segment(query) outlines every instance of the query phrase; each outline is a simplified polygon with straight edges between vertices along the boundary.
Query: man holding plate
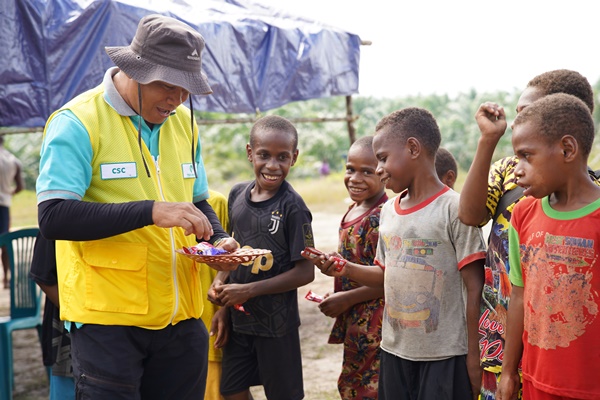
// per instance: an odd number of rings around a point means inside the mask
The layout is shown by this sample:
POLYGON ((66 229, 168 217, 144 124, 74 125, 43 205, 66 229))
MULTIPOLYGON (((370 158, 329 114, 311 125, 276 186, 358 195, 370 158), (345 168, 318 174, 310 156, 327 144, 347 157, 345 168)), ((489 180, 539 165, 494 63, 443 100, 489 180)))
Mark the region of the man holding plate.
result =
MULTIPOLYGON (((40 230, 45 238, 55 240, 61 318, 71 333, 73 368, 79 398, 144 399, 196 399, 203 398, 206 380, 208 334, 200 318, 203 307, 198 265, 192 260, 177 254, 176 250, 204 240, 230 252, 238 248, 237 242, 225 233, 207 200, 208 186, 200 149, 201 145, 193 114, 192 94, 205 95, 212 92, 201 66, 201 53, 205 45, 203 37, 191 27, 175 19, 157 15, 142 17, 130 46, 105 48, 116 67, 108 70, 99 86, 74 98, 49 118, 44 132, 37 189, 40 230), (190 108, 181 105, 189 99, 190 108)), ((234 270, 238 264, 213 264, 213 269, 234 270)))

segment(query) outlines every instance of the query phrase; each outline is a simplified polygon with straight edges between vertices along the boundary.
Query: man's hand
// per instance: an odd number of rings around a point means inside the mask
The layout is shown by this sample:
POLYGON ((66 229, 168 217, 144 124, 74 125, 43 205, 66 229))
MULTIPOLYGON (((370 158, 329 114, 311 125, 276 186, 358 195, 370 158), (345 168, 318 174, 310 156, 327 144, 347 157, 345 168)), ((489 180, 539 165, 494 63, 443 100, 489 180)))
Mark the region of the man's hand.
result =
POLYGON ((239 243, 234 239, 230 237, 222 239, 218 243, 217 248, 221 248, 229 252, 232 252, 236 250, 240 247, 239 243))
POLYGON ((209 240, 213 234, 213 230, 209 220, 193 203, 173 202, 154 202, 152 212, 152 218, 155 225, 162 228, 167 228, 180 227, 184 230, 186 235, 194 234, 198 239, 209 240))
MULTIPOLYGON (((230 237, 218 241, 216 248, 220 248, 225 250, 229 252, 232 252, 236 250, 240 247, 238 242, 234 239, 230 237)), ((206 263, 210 267, 218 271, 230 271, 235 270, 239 267, 239 263, 206 263)))

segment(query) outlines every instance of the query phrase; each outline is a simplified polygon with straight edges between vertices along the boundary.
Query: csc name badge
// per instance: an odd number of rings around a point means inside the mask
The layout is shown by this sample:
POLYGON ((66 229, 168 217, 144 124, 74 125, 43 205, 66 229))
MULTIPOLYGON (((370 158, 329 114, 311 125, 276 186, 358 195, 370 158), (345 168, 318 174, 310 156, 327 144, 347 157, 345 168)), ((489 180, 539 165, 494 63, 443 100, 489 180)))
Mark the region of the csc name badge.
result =
POLYGON ((135 162, 128 162, 126 163, 119 163, 101 164, 101 178, 106 180, 111 179, 118 179, 133 178, 137 177, 137 170, 135 162))
POLYGON ((194 172, 193 164, 191 163, 183 163, 182 165, 181 163, 183 178, 196 178, 196 176, 194 172))

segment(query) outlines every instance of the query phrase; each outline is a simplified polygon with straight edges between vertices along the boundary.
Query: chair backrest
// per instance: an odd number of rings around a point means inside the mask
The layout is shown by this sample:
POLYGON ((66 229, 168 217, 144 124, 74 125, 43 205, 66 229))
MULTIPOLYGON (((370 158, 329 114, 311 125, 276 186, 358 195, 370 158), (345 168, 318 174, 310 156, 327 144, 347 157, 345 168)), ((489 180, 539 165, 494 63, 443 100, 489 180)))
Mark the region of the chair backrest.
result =
POLYGON ((7 250, 10 267, 10 291, 11 319, 29 317, 39 315, 41 310, 41 291, 37 286, 33 280, 29 278, 29 274, 33 256, 34 244, 40 228, 25 228, 0 235, 0 246, 7 250))

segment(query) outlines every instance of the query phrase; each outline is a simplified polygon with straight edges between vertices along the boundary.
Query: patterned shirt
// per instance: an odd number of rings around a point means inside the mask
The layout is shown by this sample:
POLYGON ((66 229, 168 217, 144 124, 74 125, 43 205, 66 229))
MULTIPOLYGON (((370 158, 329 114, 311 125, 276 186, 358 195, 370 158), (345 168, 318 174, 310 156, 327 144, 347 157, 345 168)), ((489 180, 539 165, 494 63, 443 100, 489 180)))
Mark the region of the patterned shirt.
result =
MULTIPOLYGON (((338 380, 338 389, 342 399, 376 399, 378 393, 381 331, 384 305, 383 297, 356 304, 337 317, 329 339, 329 343, 344 343, 344 351, 342 371, 338 380)), ((342 221, 339 230, 339 242, 338 251, 343 258, 351 262, 367 265, 373 265, 379 236, 379 219, 382 206, 388 199, 385 193, 370 210, 350 221, 342 221)), ((346 277, 336 277, 335 282, 335 292, 352 290, 362 286, 346 277)), ((356 204, 352 204, 344 217, 353 209, 356 204)))
POLYGON ((528 197, 515 207, 509 232, 510 246, 510 259, 513 265, 510 274, 511 282, 516 286, 523 287, 524 323, 522 367, 523 379, 531 382, 537 389, 563 398, 600 399, 600 385, 597 368, 600 357, 600 270, 600 199, 578 210, 562 212, 552 209, 547 197, 540 200, 528 197))
MULTIPOLYGON (((518 199, 499 214, 492 222, 485 264, 485 279, 482 306, 479 326, 481 358, 484 368, 497 372, 502 362, 504 339, 504 328, 511 291, 511 286, 508 275, 510 268, 508 260, 508 232, 510 217, 514 207, 520 199, 518 199)), ((488 218, 481 225, 485 225, 496 214, 499 200, 508 192, 518 187, 514 172, 519 159, 515 156, 501 159, 492 165, 489 175, 487 200, 488 218)))

